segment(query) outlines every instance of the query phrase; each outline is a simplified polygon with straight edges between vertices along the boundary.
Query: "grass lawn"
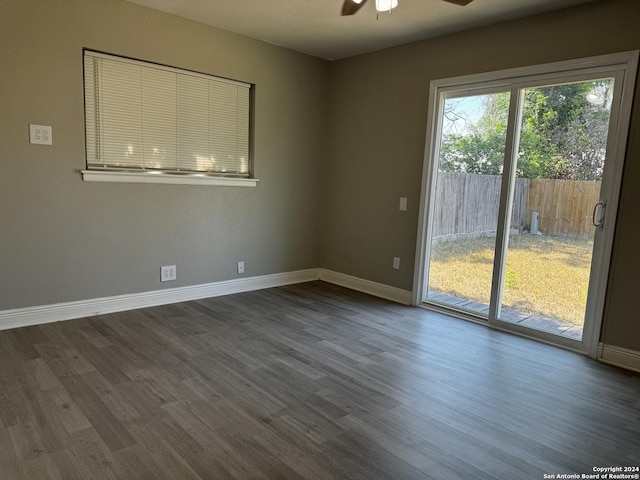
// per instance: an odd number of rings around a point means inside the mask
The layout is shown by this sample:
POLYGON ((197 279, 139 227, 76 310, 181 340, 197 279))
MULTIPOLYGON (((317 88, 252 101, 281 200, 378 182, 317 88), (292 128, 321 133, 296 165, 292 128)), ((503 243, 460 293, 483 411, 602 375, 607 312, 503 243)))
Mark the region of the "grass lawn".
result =
MULTIPOLYGON (((525 234, 510 237, 502 304, 506 308, 515 309, 522 313, 552 318, 583 325, 593 241, 529 235, 525 234)), ((439 292, 488 304, 491 285, 495 239, 491 237, 437 244, 432 249, 432 258, 429 277, 429 289, 439 292)))

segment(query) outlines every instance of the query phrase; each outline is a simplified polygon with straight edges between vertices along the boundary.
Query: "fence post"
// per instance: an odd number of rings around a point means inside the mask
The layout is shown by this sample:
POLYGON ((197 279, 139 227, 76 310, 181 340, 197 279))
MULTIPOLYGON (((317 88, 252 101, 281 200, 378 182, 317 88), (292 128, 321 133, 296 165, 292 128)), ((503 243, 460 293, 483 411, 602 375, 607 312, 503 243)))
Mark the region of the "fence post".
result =
POLYGON ((532 214, 531 223, 530 234, 535 235, 538 233, 538 229, 539 213, 537 212, 533 212, 532 214))

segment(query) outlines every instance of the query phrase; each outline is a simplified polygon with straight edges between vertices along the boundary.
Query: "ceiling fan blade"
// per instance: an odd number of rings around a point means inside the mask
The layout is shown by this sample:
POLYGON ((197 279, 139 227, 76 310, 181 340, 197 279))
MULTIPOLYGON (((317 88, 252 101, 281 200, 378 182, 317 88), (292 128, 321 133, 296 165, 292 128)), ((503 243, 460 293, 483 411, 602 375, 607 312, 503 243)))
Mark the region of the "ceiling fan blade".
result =
POLYGON ((353 0, 344 0, 342 8, 341 15, 345 16, 352 15, 359 11, 366 2, 368 0, 361 0, 359 3, 353 0))
POLYGON ((472 2, 474 0, 443 0, 449 3, 456 4, 456 5, 465 6, 472 2))

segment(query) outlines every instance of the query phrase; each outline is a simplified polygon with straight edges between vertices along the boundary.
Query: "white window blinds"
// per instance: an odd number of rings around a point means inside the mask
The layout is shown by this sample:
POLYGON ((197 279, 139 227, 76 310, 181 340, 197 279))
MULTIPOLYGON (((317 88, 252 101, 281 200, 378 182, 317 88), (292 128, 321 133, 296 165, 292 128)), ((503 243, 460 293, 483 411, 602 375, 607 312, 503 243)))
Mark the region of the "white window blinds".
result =
POLYGON ((169 173, 195 173, 226 176, 248 177, 250 172, 249 157, 250 85, 239 82, 86 50, 84 56, 85 84, 85 108, 87 169, 95 170, 155 171, 169 173))

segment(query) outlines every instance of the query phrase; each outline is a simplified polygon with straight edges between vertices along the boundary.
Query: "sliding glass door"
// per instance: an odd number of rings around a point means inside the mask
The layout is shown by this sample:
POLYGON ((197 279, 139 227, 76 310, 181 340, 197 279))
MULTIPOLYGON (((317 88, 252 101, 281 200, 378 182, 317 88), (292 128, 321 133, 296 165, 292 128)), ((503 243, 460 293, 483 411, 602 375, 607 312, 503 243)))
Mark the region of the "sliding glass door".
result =
POLYGON ((426 299, 483 317, 488 316, 492 285, 492 274, 495 255, 495 243, 498 220, 506 137, 506 127, 509 110, 509 92, 475 93, 468 95, 442 97, 441 128, 437 174, 433 204, 433 226, 431 231, 428 288, 426 299))
POLYGON ((430 119, 423 190, 418 282, 422 296, 417 300, 498 326, 593 353, 602 313, 630 108, 621 102, 629 93, 629 78, 635 78, 635 62, 621 55, 619 61, 591 62, 584 68, 573 65, 525 72, 502 72, 473 83, 467 77, 432 86, 433 108, 430 119))
POLYGON ((586 81, 530 87, 521 90, 522 102, 517 153, 513 160, 516 177, 513 196, 510 203, 512 210, 517 204, 520 214, 505 240, 507 250, 497 313, 498 319, 530 328, 578 340, 582 339, 593 256, 595 234, 598 227, 594 223, 593 212, 600 201, 600 193, 607 155, 607 141, 610 131, 610 118, 615 79, 610 77, 586 81))

